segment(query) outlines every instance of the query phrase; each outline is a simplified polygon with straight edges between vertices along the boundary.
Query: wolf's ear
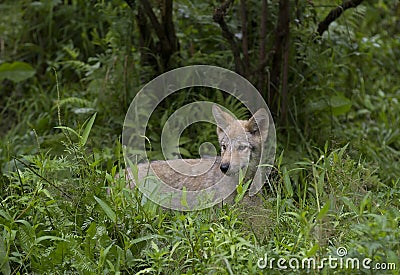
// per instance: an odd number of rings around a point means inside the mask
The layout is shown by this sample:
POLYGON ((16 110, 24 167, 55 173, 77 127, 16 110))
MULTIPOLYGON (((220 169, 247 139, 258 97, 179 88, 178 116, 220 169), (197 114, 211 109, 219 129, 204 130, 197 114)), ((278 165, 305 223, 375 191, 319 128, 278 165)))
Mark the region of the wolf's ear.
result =
POLYGON ((259 134, 261 134, 261 136, 264 140, 267 137, 269 125, 269 117, 267 111, 263 108, 261 108, 249 119, 246 125, 246 130, 252 134, 254 135, 259 134))
POLYGON ((236 119, 228 113, 223 111, 222 110, 221 108, 214 104, 212 108, 213 115, 217 125, 217 133, 219 134, 230 125, 232 125, 236 119))

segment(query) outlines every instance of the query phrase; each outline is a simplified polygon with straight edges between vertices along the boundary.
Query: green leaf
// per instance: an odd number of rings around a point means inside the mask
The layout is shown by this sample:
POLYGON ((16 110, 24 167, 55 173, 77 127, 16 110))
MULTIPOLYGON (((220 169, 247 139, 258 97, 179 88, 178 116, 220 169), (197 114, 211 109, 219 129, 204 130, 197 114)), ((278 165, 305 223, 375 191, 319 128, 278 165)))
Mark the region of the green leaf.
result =
POLYGON ((136 273, 136 275, 144 274, 148 274, 153 273, 156 271, 155 269, 150 267, 150 268, 143 269, 136 273))
POLYGON ((31 65, 27 63, 23 62, 15 62, 11 63, 4 63, 0 65, 0 81, 4 79, 8 79, 15 82, 20 82, 25 80, 35 75, 35 71, 31 65))
POLYGON ((327 201, 327 202, 322 208, 319 212, 316 218, 316 220, 321 220, 326 214, 330 208, 330 201, 327 201))
POLYGON ((332 110, 332 114, 335 116, 338 116, 347 113, 350 109, 352 105, 351 101, 346 97, 343 95, 337 95, 332 97, 331 96, 329 104, 332 110))
POLYGON ((179 152, 182 156, 187 157, 191 157, 191 153, 186 149, 181 147, 179 148, 179 152))
POLYGON ((153 239, 165 239, 165 237, 157 234, 151 234, 153 235, 148 235, 131 240, 130 243, 131 245, 139 243, 145 241, 153 239))
POLYGON ((10 240, 5 240, 9 238, 6 237, 7 233, 5 229, 0 235, 0 271, 4 274, 11 274, 11 271, 9 263, 9 259, 7 251, 8 251, 9 247, 10 240))
POLYGON ((370 194, 372 193, 368 192, 364 197, 361 202, 360 205, 359 215, 362 215, 364 211, 364 210, 366 207, 367 206, 371 203, 370 194))
POLYGON ((182 206, 187 207, 188 209, 187 195, 187 191, 185 186, 183 186, 182 192, 182 196, 180 200, 182 206))
POLYGON ((36 239, 35 240, 35 244, 37 244, 44 240, 62 241, 64 241, 64 239, 59 237, 53 236, 44 236, 40 237, 36 239))
POLYGON ((116 221, 116 215, 114 211, 109 207, 107 203, 106 203, 98 197, 94 196, 95 199, 101 207, 107 216, 115 223, 116 221))
POLYGON ((342 94, 339 94, 332 96, 329 98, 323 98, 319 100, 311 102, 309 105, 308 111, 311 112, 316 112, 320 111, 327 112, 331 112, 333 116, 338 116, 346 113, 350 110, 352 105, 351 100, 342 94))
POLYGON ((80 135, 73 129, 69 127, 65 126, 57 126, 53 128, 65 130, 69 132, 74 134, 75 135, 79 138, 80 138, 80 135))
POLYGON ((104 265, 107 255, 109 251, 112 247, 114 244, 115 243, 111 243, 108 247, 104 249, 102 248, 101 247, 100 254, 99 265, 97 266, 102 267, 104 265))
POLYGON ((319 248, 319 245, 317 244, 315 244, 310 250, 306 252, 306 256, 309 257, 311 257, 315 255, 319 248))
POLYGON ((170 251, 170 257, 171 259, 175 251, 178 247, 178 246, 182 245, 182 241, 179 241, 175 243, 170 251))
POLYGON ((5 211, 1 209, 0 210, 0 216, 4 217, 7 221, 11 221, 12 219, 10 215, 5 211))
POLYGON ((244 174, 242 169, 240 169, 239 172, 239 183, 236 187, 236 189, 237 195, 236 195, 234 200, 236 205, 238 203, 243 199, 243 198, 250 185, 250 184, 252 181, 251 179, 244 183, 244 174))
POLYGON ((289 197, 293 197, 294 192, 293 191, 292 184, 290 179, 289 174, 285 166, 283 169, 283 178, 285 189, 289 195, 289 197))
POLYGON ((151 241, 151 247, 157 252, 161 251, 160 250, 156 243, 153 241, 151 241))
POLYGON ((351 210, 355 213, 358 213, 358 209, 357 208, 351 200, 347 197, 342 197, 342 200, 346 206, 348 206, 350 210, 351 210))
POLYGON ((234 199, 234 200, 236 204, 240 202, 243 198, 245 196, 246 192, 248 189, 252 181, 251 179, 249 180, 243 184, 243 180, 236 188, 237 194, 234 199))
POLYGON ((93 115, 87 123, 86 124, 85 122, 86 126, 83 132, 82 137, 80 141, 80 142, 82 146, 86 144, 87 140, 91 130, 96 117, 97 113, 94 113, 93 115))

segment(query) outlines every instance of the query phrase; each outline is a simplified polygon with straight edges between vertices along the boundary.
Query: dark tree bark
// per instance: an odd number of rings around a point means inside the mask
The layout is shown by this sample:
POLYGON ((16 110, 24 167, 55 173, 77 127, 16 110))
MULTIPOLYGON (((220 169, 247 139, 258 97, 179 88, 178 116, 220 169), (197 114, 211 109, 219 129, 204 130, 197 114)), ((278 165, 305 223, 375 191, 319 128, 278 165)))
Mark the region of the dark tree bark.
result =
MULTIPOLYGON (((266 0, 262 0, 262 12, 260 21, 260 25, 259 46, 260 44, 259 53, 259 57, 260 63, 263 62, 266 56, 266 41, 267 23, 268 1, 266 0)), ((265 82, 265 76, 264 72, 260 71, 258 71, 257 89, 262 92, 262 88, 265 82)))
POLYGON ((284 42, 283 53, 283 65, 282 80, 281 97, 280 95, 281 100, 280 109, 281 121, 286 122, 287 118, 288 100, 288 94, 289 82, 288 84, 289 76, 289 23, 287 26, 288 32, 287 36, 284 42))
POLYGON ((244 69, 244 75, 248 75, 250 67, 250 62, 248 44, 248 30, 247 11, 246 2, 245 0, 241 0, 240 5, 240 10, 242 29, 242 45, 244 69))
MULTIPOLYGON (((239 14, 242 27, 242 37, 240 42, 227 25, 224 18, 227 14, 227 10, 233 5, 234 0, 226 0, 214 11, 213 20, 219 24, 223 36, 229 44, 233 54, 235 65, 235 71, 245 77, 257 87, 267 100, 271 110, 276 114, 280 108, 277 104, 283 101, 279 101, 280 82, 283 68, 283 79, 288 80, 288 64, 282 66, 283 61, 288 62, 288 54, 283 55, 289 50, 287 37, 289 32, 289 9, 288 0, 283 1, 286 5, 280 5, 280 10, 279 25, 276 29, 276 42, 273 48, 268 52, 266 40, 267 35, 268 11, 268 0, 262 0, 261 6, 262 8, 259 22, 251 21, 252 28, 258 28, 259 32, 249 32, 249 26, 247 4, 245 0, 240 0, 239 10, 239 14), (267 68, 270 64, 271 57, 274 57, 271 70, 273 74, 275 82, 269 81, 267 68), (251 51, 249 49, 250 45, 258 45, 259 49, 251 51), (276 97, 272 97, 271 87, 278 87, 274 93, 276 97), (250 59, 257 60, 254 64, 250 64, 250 59)), ((286 96, 288 84, 282 85, 286 96)), ((285 99, 282 106, 285 111, 287 100, 285 99)))
POLYGON ((232 0, 226 0, 226 1, 222 3, 220 7, 216 8, 214 11, 213 18, 214 22, 218 23, 221 29, 223 37, 227 40, 230 45, 231 49, 233 53, 235 65, 235 71, 240 74, 244 76, 245 76, 244 67, 244 65, 240 55, 241 55, 240 47, 239 46, 236 40, 234 35, 230 30, 228 26, 225 21, 224 17, 227 13, 227 9, 232 5, 234 1, 232 0))
POLYGON ((135 0, 125 0, 125 1, 132 10, 134 10, 136 6, 135 0))
MULTIPOLYGON (((148 0, 140 0, 138 7, 138 14, 136 18, 140 34, 140 40, 142 64, 154 67, 158 73, 164 72, 170 68, 170 60, 173 55, 179 52, 179 44, 173 22, 173 0, 161 0, 161 22, 157 17, 157 16, 148 0), (159 63, 155 57, 157 55, 160 59, 159 63), (154 34, 158 41, 154 41, 154 34)), ((131 0, 125 0, 132 10, 136 8, 135 1, 131 0)))
POLYGON ((342 13, 347 9, 356 7, 361 4, 364 0, 347 0, 349 1, 345 1, 340 5, 336 8, 331 10, 324 20, 320 22, 318 26, 317 33, 321 36, 328 28, 331 23, 341 16, 342 13))
POLYGON ((152 52, 156 51, 155 50, 155 44, 152 36, 150 31, 150 27, 146 16, 141 6, 140 8, 139 6, 136 18, 137 23, 139 31, 139 50, 141 58, 140 62, 142 66, 151 66, 155 71, 159 71, 158 70, 157 60, 152 52))
MULTIPOLYGON (((242 28, 242 42, 238 41, 233 33, 226 24, 224 17, 227 13, 228 8, 233 4, 234 0, 228 0, 220 4, 222 5, 214 10, 213 20, 218 23, 221 29, 223 37, 227 40, 231 48, 234 57, 235 65, 235 71, 240 74, 253 81, 260 91, 263 90, 263 86, 265 86, 265 69, 268 64, 269 58, 273 51, 266 53, 267 16, 268 10, 268 0, 263 0, 262 7, 262 13, 260 22, 257 24, 260 30, 258 39, 259 47, 258 56, 255 58, 260 61, 253 66, 250 63, 249 40, 250 39, 248 29, 249 22, 247 18, 248 14, 246 1, 242 0, 240 4, 240 16, 242 28)), ((256 39, 252 38, 251 45, 255 44, 256 39)), ((253 52, 257 54, 257 50, 253 52)))
POLYGON ((288 62, 289 52, 289 27, 290 17, 289 0, 280 0, 279 5, 279 10, 278 21, 276 31, 276 37, 274 49, 275 51, 273 56, 270 80, 270 92, 268 96, 268 101, 273 112, 280 113, 282 119, 286 119, 286 112, 288 88, 288 70, 289 66, 288 62), (278 106, 279 101, 282 103, 278 106))

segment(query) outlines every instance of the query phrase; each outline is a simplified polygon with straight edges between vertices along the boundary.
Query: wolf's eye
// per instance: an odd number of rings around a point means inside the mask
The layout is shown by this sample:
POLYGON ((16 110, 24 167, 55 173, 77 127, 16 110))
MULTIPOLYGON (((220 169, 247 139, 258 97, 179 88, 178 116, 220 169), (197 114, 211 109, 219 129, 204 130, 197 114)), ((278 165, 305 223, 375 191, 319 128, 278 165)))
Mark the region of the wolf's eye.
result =
POLYGON ((246 149, 248 147, 244 145, 239 145, 238 150, 242 151, 246 149))
POLYGON ((222 144, 221 146, 221 150, 225 151, 226 149, 226 145, 222 144))

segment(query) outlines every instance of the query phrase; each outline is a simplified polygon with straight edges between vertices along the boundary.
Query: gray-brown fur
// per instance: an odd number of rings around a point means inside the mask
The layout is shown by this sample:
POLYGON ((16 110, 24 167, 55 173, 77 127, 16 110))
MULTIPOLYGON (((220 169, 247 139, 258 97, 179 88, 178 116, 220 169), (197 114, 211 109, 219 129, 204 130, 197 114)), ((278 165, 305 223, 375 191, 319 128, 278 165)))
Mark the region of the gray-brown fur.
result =
MULTIPOLYGON (((221 157, 213 158, 191 159, 182 159, 163 161, 154 161, 149 164, 138 164, 138 180, 144 179, 146 176, 154 174, 165 183, 176 189, 191 191, 204 190, 213 185, 226 175, 236 184, 238 183, 238 175, 241 168, 245 173, 245 180, 253 178, 257 169, 259 162, 263 144, 262 137, 266 137, 268 128, 268 117, 264 115, 266 113, 264 109, 260 109, 248 120, 237 120, 228 113, 223 111, 214 104, 213 109, 214 118, 217 124, 217 132, 221 150, 221 157), (182 162, 186 162, 186 169, 183 174, 176 171, 170 166, 180 167, 182 162), (199 174, 195 176, 190 176, 194 174, 199 174)), ((131 188, 135 186, 133 172, 128 168, 125 172, 127 180, 131 188)), ((224 185, 216 191, 219 192, 226 192, 224 185)))

